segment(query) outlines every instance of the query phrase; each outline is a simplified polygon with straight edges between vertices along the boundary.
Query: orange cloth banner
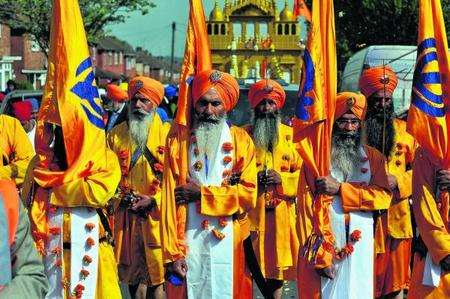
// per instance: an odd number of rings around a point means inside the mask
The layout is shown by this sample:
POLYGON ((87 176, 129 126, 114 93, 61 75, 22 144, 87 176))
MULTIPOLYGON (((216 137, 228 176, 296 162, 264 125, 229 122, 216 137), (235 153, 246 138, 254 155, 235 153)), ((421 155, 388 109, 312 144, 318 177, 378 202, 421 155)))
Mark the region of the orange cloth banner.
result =
POLYGON ((448 110, 450 98, 450 56, 448 50, 447 38, 441 4, 440 0, 419 0, 419 28, 418 37, 417 60, 414 75, 413 87, 411 101, 411 105, 408 116, 407 130, 418 142, 423 147, 434 156, 442 161, 445 168, 450 168, 450 146, 449 139, 450 115, 448 110))
POLYGON ((309 22, 311 22, 311 15, 310 11, 307 6, 304 0, 294 0, 294 4, 293 11, 294 17, 302 16, 309 22))
POLYGON ((41 187, 47 188, 57 186, 83 178, 106 168, 106 142, 103 117, 104 113, 95 80, 80 8, 77 0, 54 0, 53 4, 47 78, 41 108, 38 115, 38 125, 36 135, 36 150, 39 157, 39 161, 34 172, 36 181, 41 187), (51 170, 53 161, 53 151, 49 146, 52 137, 46 123, 56 124, 62 127, 67 166, 67 170, 51 170))
MULTIPOLYGON (((335 33, 334 10, 333 1, 327 1, 313 0, 312 9, 312 20, 306 49, 303 58, 302 76, 299 93, 299 99, 296 109, 296 118, 294 118, 294 141, 298 142, 298 150, 305 164, 316 177, 327 176, 330 170, 331 138, 334 119, 337 84, 336 42, 335 33)), ((331 231, 325 231, 325 224, 329 222, 328 207, 331 202, 331 198, 327 196, 319 196, 315 201, 313 221, 314 225, 314 235, 310 242, 314 252, 310 252, 309 261, 315 260, 323 241, 327 240, 331 244, 335 241, 331 231)))
POLYGON ((203 5, 201 0, 190 0, 190 10, 185 49, 184 60, 182 65, 181 74, 177 114, 175 118, 175 123, 181 125, 188 126, 190 121, 190 109, 192 108, 191 89, 191 83, 194 75, 202 71, 212 69, 212 65, 209 42, 206 27, 203 5))

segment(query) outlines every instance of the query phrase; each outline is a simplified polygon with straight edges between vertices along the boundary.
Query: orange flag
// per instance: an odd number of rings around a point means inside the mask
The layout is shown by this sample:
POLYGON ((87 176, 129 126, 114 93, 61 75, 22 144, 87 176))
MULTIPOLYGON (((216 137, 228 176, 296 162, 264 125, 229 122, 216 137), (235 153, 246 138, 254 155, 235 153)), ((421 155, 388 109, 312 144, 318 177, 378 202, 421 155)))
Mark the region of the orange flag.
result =
POLYGON ((310 11, 307 6, 304 0, 294 0, 294 4, 293 11, 294 17, 302 16, 309 22, 311 22, 311 15, 310 11))
MULTIPOLYGON (((337 90, 337 71, 335 30, 333 1, 327 1, 313 0, 312 11, 312 20, 306 49, 303 57, 302 76, 300 84, 299 99, 296 108, 296 116, 294 120, 294 141, 298 142, 298 150, 305 163, 315 177, 328 176, 330 169, 331 143, 332 128, 334 123, 335 101, 337 90)), ((326 196, 319 196, 315 201, 313 221, 314 225, 314 239, 310 242, 316 250, 325 238, 332 243, 334 239, 332 233, 324 230, 324 224, 328 221, 328 207, 331 202, 331 198, 326 196)), ((315 253, 311 253, 310 260, 314 259, 315 253)))
POLYGON ((101 168, 106 169, 106 142, 103 118, 104 113, 95 80, 85 32, 78 2, 77 0, 54 0, 53 4, 47 78, 41 108, 38 115, 38 123, 36 135, 36 150, 39 157, 39 162, 35 171, 35 178, 39 185, 46 188, 61 185, 85 177, 101 168), (67 170, 61 171, 51 171, 52 156, 53 154, 48 145, 51 141, 45 123, 56 124, 62 128, 66 158, 67 170))
POLYGON ((190 10, 185 49, 184 59, 181 72, 180 87, 177 109, 177 114, 175 119, 175 123, 186 126, 188 126, 190 120, 191 96, 190 84, 194 75, 201 71, 211 69, 212 67, 210 49, 206 26, 204 11, 202 1, 200 0, 190 0, 190 10))
POLYGON ((420 145, 425 148, 434 156, 442 161, 444 167, 450 168, 450 145, 449 141, 450 115, 449 107, 450 101, 450 56, 448 50, 447 38, 442 10, 440 0, 419 0, 419 18, 417 59, 414 77, 411 104, 408 116, 408 121, 407 128, 409 133, 414 136, 420 145))

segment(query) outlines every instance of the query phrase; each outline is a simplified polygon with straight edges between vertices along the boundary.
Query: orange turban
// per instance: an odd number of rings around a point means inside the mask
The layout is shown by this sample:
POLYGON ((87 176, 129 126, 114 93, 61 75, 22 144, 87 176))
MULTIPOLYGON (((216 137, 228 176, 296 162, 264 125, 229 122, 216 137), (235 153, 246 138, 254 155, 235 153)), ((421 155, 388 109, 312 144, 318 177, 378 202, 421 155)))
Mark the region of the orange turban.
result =
POLYGON ((138 93, 154 103, 155 105, 159 106, 164 96, 164 86, 158 81, 151 78, 142 76, 134 77, 129 83, 128 88, 128 95, 131 100, 137 93, 138 93))
POLYGON ((227 111, 232 110, 236 104, 239 98, 239 86, 237 82, 234 77, 227 73, 222 72, 215 70, 206 70, 201 72, 195 76, 193 81, 192 92, 193 104, 195 105, 198 100, 211 88, 215 89, 218 93, 227 111))
POLYGON ((377 91, 384 89, 392 94, 397 86, 398 79, 394 71, 388 66, 378 66, 376 67, 372 67, 368 69, 363 70, 359 82, 359 86, 361 91, 367 98, 377 91))
POLYGON ((27 101, 19 101, 21 102, 16 102, 12 104, 14 114, 18 120, 19 119, 21 121, 29 121, 31 118, 32 106, 31 102, 27 101))
POLYGON ((270 99, 274 100, 277 104, 277 108, 280 109, 284 106, 286 96, 285 92, 282 87, 279 83, 273 80, 268 79, 264 79, 257 82, 251 86, 248 96, 251 107, 254 108, 264 99, 270 99))
POLYGON ((337 94, 336 101, 335 119, 339 118, 348 111, 350 111, 356 115, 360 120, 364 120, 366 111, 367 104, 365 96, 361 94, 350 92, 342 92, 337 94))
POLYGON ((120 102, 124 102, 128 100, 128 93, 118 86, 113 84, 110 84, 106 86, 107 94, 107 98, 113 101, 120 102))

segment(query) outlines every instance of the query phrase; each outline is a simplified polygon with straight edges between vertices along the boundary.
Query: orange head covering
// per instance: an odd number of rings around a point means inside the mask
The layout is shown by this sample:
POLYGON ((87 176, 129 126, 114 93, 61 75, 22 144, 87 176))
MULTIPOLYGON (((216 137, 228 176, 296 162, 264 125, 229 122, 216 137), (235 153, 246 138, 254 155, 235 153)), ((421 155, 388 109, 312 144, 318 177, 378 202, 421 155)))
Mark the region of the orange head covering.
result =
POLYGON ((364 95, 351 92, 342 92, 337 94, 336 101, 335 119, 339 118, 348 111, 350 111, 357 116, 359 120, 364 120, 366 111, 367 104, 366 99, 364 95))
POLYGON ((20 120, 21 121, 29 121, 31 118, 32 106, 31 102, 27 101, 19 101, 21 102, 16 102, 12 104, 14 115, 15 113, 16 118, 20 120))
POLYGON ((277 108, 280 109, 284 106, 286 96, 285 92, 282 87, 279 83, 273 80, 268 79, 264 79, 257 82, 251 86, 248 96, 251 107, 254 108, 264 99, 270 99, 274 100, 277 104, 277 108))
POLYGON ((128 93, 118 86, 113 84, 109 84, 106 86, 107 94, 107 98, 113 101, 118 102, 124 102, 128 100, 128 93))
POLYGON ((368 69, 363 70, 360 78, 359 85, 361 92, 368 98, 374 93, 380 90, 385 90, 391 93, 397 88, 398 79, 395 73, 390 66, 378 66, 376 67, 372 67, 368 69))
POLYGON ((164 96, 164 86, 158 81, 151 78, 142 76, 134 77, 129 83, 128 88, 128 96, 130 100, 138 93, 144 96, 158 106, 161 102, 164 96))
POLYGON ((215 70, 206 70, 201 72, 194 77, 192 88, 192 92, 193 106, 209 89, 213 88, 217 91, 227 111, 232 110, 236 104, 239 98, 239 86, 237 82, 234 77, 227 73, 222 72, 215 70))

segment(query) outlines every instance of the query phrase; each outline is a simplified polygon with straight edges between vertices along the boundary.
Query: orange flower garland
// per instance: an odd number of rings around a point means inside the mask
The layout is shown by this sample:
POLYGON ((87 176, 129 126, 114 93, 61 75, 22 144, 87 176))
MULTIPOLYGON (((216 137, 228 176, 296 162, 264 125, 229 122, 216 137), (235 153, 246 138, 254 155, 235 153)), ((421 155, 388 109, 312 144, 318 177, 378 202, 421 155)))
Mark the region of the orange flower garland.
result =
POLYGON ((350 255, 354 252, 354 243, 358 242, 361 238, 363 233, 359 230, 355 230, 350 234, 349 239, 349 241, 344 247, 339 250, 338 249, 334 249, 334 257, 338 260, 340 260, 350 255))
POLYGON ((86 264, 90 264, 92 262, 92 258, 88 255, 84 255, 83 260, 84 263, 86 264))
POLYGON ((95 243, 94 238, 93 240, 90 236, 86 241, 86 245, 89 247, 93 247, 91 246, 95 245, 95 243))
POLYGON ((230 156, 225 156, 223 159, 223 163, 225 164, 229 164, 232 160, 232 157, 230 156))
POLYGON ((84 279, 91 273, 87 270, 85 269, 84 269, 83 268, 80 272, 80 274, 83 280, 84 279))
POLYGON ((203 166, 201 162, 200 161, 196 161, 193 166, 195 167, 193 168, 197 171, 200 171, 201 170, 203 166))
POLYGON ((227 153, 231 152, 233 150, 233 146, 232 143, 228 142, 224 142, 226 143, 223 143, 222 148, 223 151, 227 153))
POLYGON ((91 223, 86 223, 85 225, 85 229, 89 231, 91 231, 95 228, 95 224, 91 223))

